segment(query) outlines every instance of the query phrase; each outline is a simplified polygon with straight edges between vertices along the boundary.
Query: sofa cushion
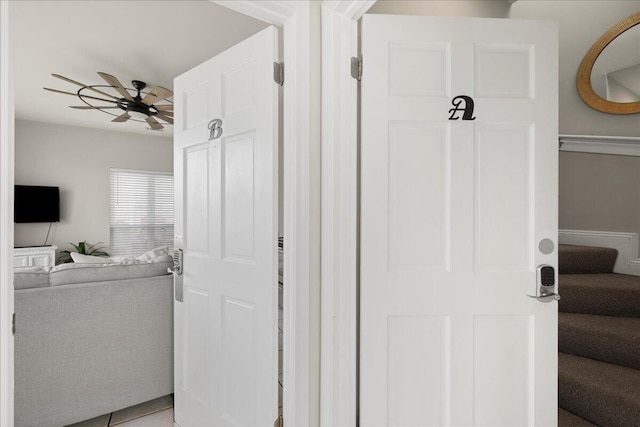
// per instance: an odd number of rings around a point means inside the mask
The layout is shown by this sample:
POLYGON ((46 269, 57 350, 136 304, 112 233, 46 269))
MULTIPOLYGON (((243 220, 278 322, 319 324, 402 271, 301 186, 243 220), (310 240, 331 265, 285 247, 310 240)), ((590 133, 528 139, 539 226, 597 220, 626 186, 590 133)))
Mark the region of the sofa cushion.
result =
POLYGON ((158 276, 168 274, 166 270, 174 264, 169 261, 160 262, 153 262, 130 264, 103 264, 79 263, 61 264, 51 269, 49 276, 50 286, 56 286, 70 284, 93 282, 98 282, 158 276))
POLYGON ((48 287, 50 282, 49 279, 49 268, 45 267, 16 267, 14 270, 14 290, 31 288, 48 287))

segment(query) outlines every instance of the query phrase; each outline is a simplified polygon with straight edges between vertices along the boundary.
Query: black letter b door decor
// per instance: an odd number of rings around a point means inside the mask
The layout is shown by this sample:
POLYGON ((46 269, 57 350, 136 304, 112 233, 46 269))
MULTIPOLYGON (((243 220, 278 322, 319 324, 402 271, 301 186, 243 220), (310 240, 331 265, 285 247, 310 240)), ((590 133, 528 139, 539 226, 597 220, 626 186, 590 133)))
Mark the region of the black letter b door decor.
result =
POLYGON ((460 95, 453 98, 452 102, 453 108, 449 110, 450 115, 449 120, 458 120, 459 118, 457 114, 459 111, 463 111, 462 120, 475 120, 475 117, 473 116, 474 106, 474 102, 472 98, 468 96, 464 95, 460 95), (463 107, 460 106, 464 103, 463 107))

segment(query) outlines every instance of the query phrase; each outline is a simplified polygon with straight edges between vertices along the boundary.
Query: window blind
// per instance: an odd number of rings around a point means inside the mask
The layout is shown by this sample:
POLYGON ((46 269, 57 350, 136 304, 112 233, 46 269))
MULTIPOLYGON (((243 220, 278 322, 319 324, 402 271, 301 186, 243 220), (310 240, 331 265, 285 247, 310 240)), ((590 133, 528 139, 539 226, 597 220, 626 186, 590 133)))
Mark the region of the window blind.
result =
POLYGON ((111 169, 110 185, 111 189, 111 215, 110 238, 111 256, 137 256, 157 247, 173 247, 174 209, 174 199, 173 174, 160 172, 111 169))

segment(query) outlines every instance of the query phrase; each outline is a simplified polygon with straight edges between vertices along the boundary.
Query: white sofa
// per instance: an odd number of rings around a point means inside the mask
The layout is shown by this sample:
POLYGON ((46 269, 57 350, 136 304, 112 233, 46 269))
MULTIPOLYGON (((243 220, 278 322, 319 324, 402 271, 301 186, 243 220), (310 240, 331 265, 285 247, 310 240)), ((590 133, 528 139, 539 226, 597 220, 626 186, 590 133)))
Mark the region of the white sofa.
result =
POLYGON ((172 277, 165 272, 173 264, 166 254, 146 261, 115 264, 63 264, 50 270, 16 269, 14 281, 16 324, 15 347, 15 427, 58 427, 78 422, 173 393, 173 302, 172 277))

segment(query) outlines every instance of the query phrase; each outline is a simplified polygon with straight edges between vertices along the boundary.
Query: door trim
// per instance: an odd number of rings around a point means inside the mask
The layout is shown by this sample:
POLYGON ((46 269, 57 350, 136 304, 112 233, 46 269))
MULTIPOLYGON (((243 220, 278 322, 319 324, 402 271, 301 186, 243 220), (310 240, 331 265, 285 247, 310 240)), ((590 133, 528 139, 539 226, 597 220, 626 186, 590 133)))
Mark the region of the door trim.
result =
POLYGON ((322 210, 321 323, 322 327, 321 344, 321 375, 320 425, 325 427, 342 426, 355 426, 357 414, 357 326, 358 202, 358 121, 357 81, 350 75, 350 58, 358 55, 358 21, 370 7, 376 4, 376 0, 334 1, 324 0, 322 5, 322 210))
POLYGON ((0 425, 13 426, 14 410, 14 342, 12 332, 12 323, 14 298, 13 297, 13 195, 14 171, 14 111, 12 69, 10 59, 11 33, 9 16, 12 3, 3 1, 0 4, 0 373, 0 425))

